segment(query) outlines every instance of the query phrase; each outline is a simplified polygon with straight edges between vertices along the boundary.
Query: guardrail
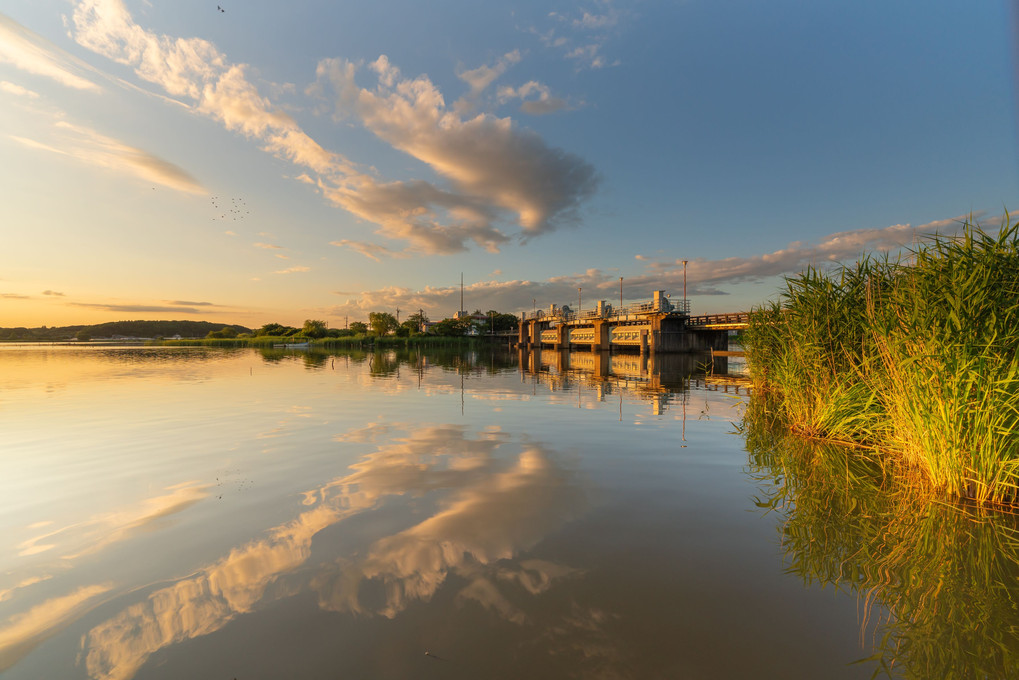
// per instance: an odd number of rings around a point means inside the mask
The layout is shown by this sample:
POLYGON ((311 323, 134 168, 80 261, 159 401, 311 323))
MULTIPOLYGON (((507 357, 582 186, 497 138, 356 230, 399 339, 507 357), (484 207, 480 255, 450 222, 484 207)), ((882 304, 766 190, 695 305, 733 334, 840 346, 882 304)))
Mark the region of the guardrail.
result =
POLYGON ((693 317, 689 317, 686 323, 687 327, 716 328, 743 328, 748 325, 749 317, 749 313, 745 312, 704 315, 693 317))

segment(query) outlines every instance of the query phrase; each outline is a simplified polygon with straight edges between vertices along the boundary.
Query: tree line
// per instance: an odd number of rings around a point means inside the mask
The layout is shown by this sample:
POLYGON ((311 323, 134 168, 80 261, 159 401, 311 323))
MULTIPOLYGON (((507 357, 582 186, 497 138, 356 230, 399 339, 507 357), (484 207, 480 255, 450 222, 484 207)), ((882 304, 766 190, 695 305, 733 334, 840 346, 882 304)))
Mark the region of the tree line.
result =
POLYGON ((390 335, 409 337, 424 334, 452 337, 483 334, 518 329, 517 315, 502 313, 492 310, 485 314, 476 309, 472 317, 460 318, 447 318, 435 323, 430 322, 428 316, 422 312, 412 314, 401 322, 390 312, 370 312, 367 322, 351 322, 347 328, 330 328, 324 320, 308 319, 301 328, 275 323, 268 323, 248 334, 236 333, 227 327, 207 334, 209 338, 254 337, 266 336, 271 337, 314 339, 356 336, 369 336, 380 337, 390 335))

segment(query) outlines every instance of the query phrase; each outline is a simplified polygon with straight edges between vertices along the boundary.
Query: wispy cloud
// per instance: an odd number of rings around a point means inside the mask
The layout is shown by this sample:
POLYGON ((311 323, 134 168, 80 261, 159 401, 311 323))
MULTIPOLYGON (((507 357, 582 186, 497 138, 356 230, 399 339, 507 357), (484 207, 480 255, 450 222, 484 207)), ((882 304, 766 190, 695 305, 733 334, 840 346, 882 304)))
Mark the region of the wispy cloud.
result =
POLYGON ((536 81, 530 81, 517 88, 503 86, 498 89, 498 98, 500 102, 506 102, 515 99, 523 100, 520 110, 531 115, 544 115, 567 109, 567 102, 561 98, 553 97, 548 87, 536 81))
POLYGON ((57 120, 53 125, 53 138, 45 141, 12 134, 12 139, 27 147, 73 158, 90 165, 135 176, 148 182, 187 193, 204 195, 206 191, 190 173, 176 165, 144 150, 136 148, 84 126, 76 125, 65 120, 57 120))
POLYGON ((254 247, 264 249, 282 249, 283 247, 279 245, 272 244, 261 242, 257 242, 253 244, 254 247))
MULTIPOLYGON (((458 77, 470 86, 470 92, 454 104, 454 109, 462 114, 466 114, 473 110, 478 96, 513 65, 520 62, 521 56, 519 50, 514 50, 500 57, 494 65, 483 65, 474 69, 458 72, 458 77)), ((392 87, 392 82, 387 85, 392 87)))
POLYGON ((84 71, 91 71, 90 67, 42 37, 27 29, 4 14, 0 14, 0 62, 8 63, 25 72, 48 78, 72 88, 82 90, 100 91, 101 87, 80 74, 84 71))
POLYGON ((388 248, 385 246, 368 242, 343 239, 342 240, 330 241, 330 245, 353 250, 375 261, 381 261, 382 258, 398 257, 406 257, 405 253, 388 248))
POLYGON ((273 273, 283 275, 294 273, 298 273, 310 271, 310 267, 304 266, 295 266, 287 269, 274 271, 273 273))
POLYGON ((7 293, 0 293, 0 298, 7 299, 31 299, 31 296, 21 294, 7 293))
MULTIPOLYGON (((689 296, 727 295, 726 286, 797 273, 809 265, 821 266, 855 258, 866 252, 894 252, 935 234, 949 236, 959 232, 965 219, 957 217, 915 226, 903 224, 833 233, 814 243, 793 243, 785 248, 764 254, 715 260, 698 259, 688 261, 686 271, 689 296)), ((580 287, 585 307, 600 299, 611 301, 618 299, 619 273, 590 268, 585 272, 553 277, 540 281, 520 280, 475 282, 464 288, 467 308, 496 309, 503 311, 528 311, 535 307, 543 308, 552 303, 576 306, 580 287)), ((368 312, 399 307, 410 309, 421 308, 438 317, 450 316, 459 306, 460 289, 458 283, 440 287, 429 287, 419 290, 397 287, 343 294, 349 298, 346 302, 323 311, 335 315, 366 316, 368 312)), ((683 291, 684 269, 681 259, 655 260, 640 254, 636 259, 643 263, 644 270, 624 277, 626 300, 649 299, 654 290, 683 291)), ((975 219, 981 217, 980 213, 970 216, 975 219)))
MULTIPOLYGON (((378 226, 378 235, 406 243, 405 252, 433 254, 465 251, 469 243, 494 252, 511 239, 500 227, 516 222, 526 238, 577 220, 578 206, 594 192, 597 182, 595 170, 579 157, 546 144, 536 133, 519 129, 510 119, 481 115, 466 119, 445 106, 443 96, 426 76, 407 79, 383 56, 370 65, 378 80, 374 89, 362 89, 353 82, 357 65, 337 58, 319 63, 317 83, 308 92, 322 94, 331 84, 339 113, 354 116, 378 138, 417 159, 444 179, 442 187, 423 180, 388 181, 363 171, 341 155, 321 148, 292 118, 270 102, 247 78, 247 66, 232 63, 210 42, 197 38, 181 38, 153 33, 136 24, 120 0, 80 0, 72 15, 73 37, 80 45, 135 69, 137 76, 163 88, 169 95, 193 102, 193 110, 221 122, 225 127, 260 143, 263 149, 318 175, 299 174, 300 181, 313 181, 325 197, 352 214, 378 226)), ((461 73, 474 91, 487 87, 520 56, 511 51, 494 64, 461 73)))
POLYGON ((102 303, 70 302, 69 305, 113 312, 143 312, 166 313, 203 313, 194 306, 186 305, 162 305, 140 304, 114 304, 102 303))
POLYGON ((568 13, 550 12, 548 16, 557 23, 554 27, 543 30, 533 28, 529 31, 536 35, 548 47, 561 50, 566 58, 577 62, 580 68, 598 69, 619 64, 619 60, 606 58, 603 53, 603 48, 620 26, 626 17, 625 13, 616 8, 611 0, 596 0, 586 9, 568 13))
POLYGON ((172 301, 168 300, 164 301, 169 305, 178 306, 203 307, 217 307, 220 306, 210 302, 200 301, 172 301))
POLYGON ((42 295, 47 296, 53 296, 64 297, 65 295, 64 293, 51 290, 46 290, 42 292, 42 295))
POLYGON ((27 89, 24 87, 8 81, 0 81, 0 91, 17 96, 30 98, 34 99, 39 97, 38 93, 27 89))

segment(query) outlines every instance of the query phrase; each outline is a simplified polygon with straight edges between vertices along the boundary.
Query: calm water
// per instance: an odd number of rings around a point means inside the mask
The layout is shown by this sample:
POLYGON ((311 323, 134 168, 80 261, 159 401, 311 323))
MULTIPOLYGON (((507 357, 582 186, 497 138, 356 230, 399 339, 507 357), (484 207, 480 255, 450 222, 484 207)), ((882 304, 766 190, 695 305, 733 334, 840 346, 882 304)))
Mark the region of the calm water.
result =
POLYGON ((6 348, 0 354, 0 673, 7 678, 238 678, 868 678, 884 664, 918 677, 980 677, 964 659, 999 654, 998 675, 1009 676, 1017 635, 1014 525, 1009 517, 966 518, 952 508, 915 512, 896 524, 878 495, 849 504, 846 488, 811 482, 810 452, 791 452, 759 430, 735 432, 748 403, 745 391, 724 381, 689 377, 697 362, 689 357, 666 357, 650 368, 634 356, 559 355, 323 354, 172 348, 6 348), (993 579, 961 575, 957 558, 993 579), (950 653, 924 652, 922 634, 950 653), (955 602, 974 611, 970 619, 952 617, 955 602), (917 543, 925 530, 933 538, 930 556, 917 543), (959 542, 944 555, 944 536, 959 542))

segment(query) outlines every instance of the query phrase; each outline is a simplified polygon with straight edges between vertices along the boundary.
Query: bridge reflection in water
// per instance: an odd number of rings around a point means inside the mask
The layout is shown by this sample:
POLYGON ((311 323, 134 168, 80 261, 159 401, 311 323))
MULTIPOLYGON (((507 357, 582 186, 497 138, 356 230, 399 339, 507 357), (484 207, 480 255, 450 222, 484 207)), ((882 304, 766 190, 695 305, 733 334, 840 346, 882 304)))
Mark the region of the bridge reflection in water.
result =
POLYGON ((579 385, 589 387, 601 402, 609 395, 627 393, 651 404, 653 415, 662 415, 673 403, 684 402, 691 387, 739 395, 749 395, 750 383, 742 357, 714 356, 707 354, 661 354, 645 355, 536 349, 518 349, 521 375, 530 375, 554 389, 569 390, 579 385))

